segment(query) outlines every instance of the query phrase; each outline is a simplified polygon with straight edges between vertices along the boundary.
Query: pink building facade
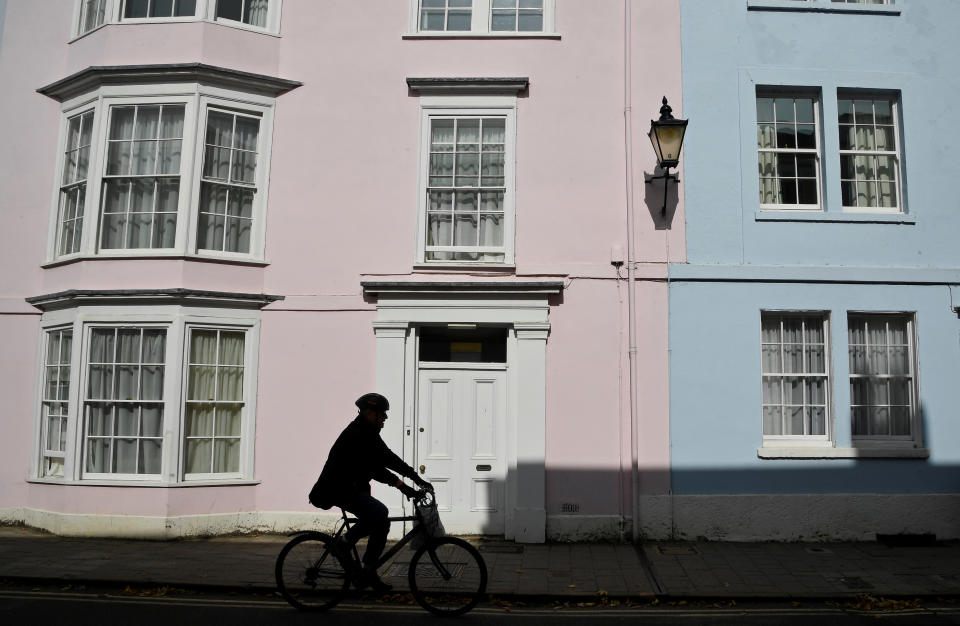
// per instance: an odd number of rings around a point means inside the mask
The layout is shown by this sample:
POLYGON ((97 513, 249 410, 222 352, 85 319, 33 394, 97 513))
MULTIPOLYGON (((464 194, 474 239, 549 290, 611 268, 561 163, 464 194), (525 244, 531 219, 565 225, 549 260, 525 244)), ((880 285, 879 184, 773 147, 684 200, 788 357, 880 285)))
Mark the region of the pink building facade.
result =
MULTIPOLYGON (((0 26, 0 68, 5 147, 0 156, 3 197, 0 382, 6 402, 0 451, 0 518, 65 534, 153 537, 324 527, 333 519, 305 499, 333 441, 354 413, 353 399, 372 389, 387 395, 393 406, 383 434, 388 444, 436 485, 448 531, 499 535, 525 542, 668 535, 669 449, 666 264, 685 260, 682 191, 661 217, 663 186, 643 182, 656 166, 645 132, 665 93, 678 113, 680 101, 679 3, 664 0, 501 2, 247 0, 243 1, 8 0, 0 26), (636 393, 631 394, 629 323, 631 309, 636 325, 636 393), (635 257, 635 298, 628 297, 629 249, 635 257), (629 210, 635 215, 635 240, 628 246, 629 210)), ((374 489, 398 513, 404 505, 398 491, 374 489)))

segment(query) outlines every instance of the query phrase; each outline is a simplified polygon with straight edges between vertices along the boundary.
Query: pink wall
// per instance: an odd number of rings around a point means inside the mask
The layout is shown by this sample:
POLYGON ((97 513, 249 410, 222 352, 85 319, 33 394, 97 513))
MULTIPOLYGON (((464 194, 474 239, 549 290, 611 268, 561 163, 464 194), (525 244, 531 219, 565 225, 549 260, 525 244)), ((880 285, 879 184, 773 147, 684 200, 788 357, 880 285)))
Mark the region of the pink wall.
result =
MULTIPOLYGON (((517 101, 516 274, 493 273, 496 279, 562 278, 567 285, 560 304, 552 307, 547 376, 548 514, 576 494, 586 514, 629 514, 630 429, 627 382, 626 286, 610 263, 611 246, 627 247, 623 105, 623 2, 557 0, 556 24, 560 39, 406 39, 409 3, 396 0, 284 0, 280 38, 207 23, 110 25, 67 45, 74 2, 43 3, 9 0, 0 66, 6 94, 0 101, 0 118, 24 122, 4 131, 8 149, 0 153, 0 187, 5 189, 0 261, 6 269, 0 290, 0 333, 13 338, 27 367, 3 375, 6 421, 18 424, 3 441, 0 506, 25 506, 71 512, 123 512, 149 515, 308 509, 304 493, 322 465, 328 447, 350 414, 354 397, 374 386, 374 303, 363 301, 360 280, 413 279, 466 280, 485 272, 414 272, 419 134, 419 98, 408 93, 405 77, 530 77, 530 88, 517 101), (81 500, 70 487, 26 484, 35 384, 36 317, 12 317, 9 313, 35 312, 22 298, 67 289, 176 287, 281 294, 287 299, 264 310, 261 335, 256 450, 256 487, 155 490, 86 488, 81 500), (303 86, 277 98, 267 218, 266 267, 204 263, 182 259, 84 261, 42 270, 54 179, 60 105, 34 91, 89 65, 200 62, 301 81, 303 86), (572 482, 558 482, 565 471, 580 476, 572 482)), ((667 318, 666 261, 684 259, 682 203, 667 230, 647 211, 643 173, 655 169, 646 131, 665 93, 680 114, 679 10, 677 1, 633 0, 634 181, 639 275, 637 322, 640 330, 641 461, 644 492, 664 493, 669 456, 666 329, 667 318)))

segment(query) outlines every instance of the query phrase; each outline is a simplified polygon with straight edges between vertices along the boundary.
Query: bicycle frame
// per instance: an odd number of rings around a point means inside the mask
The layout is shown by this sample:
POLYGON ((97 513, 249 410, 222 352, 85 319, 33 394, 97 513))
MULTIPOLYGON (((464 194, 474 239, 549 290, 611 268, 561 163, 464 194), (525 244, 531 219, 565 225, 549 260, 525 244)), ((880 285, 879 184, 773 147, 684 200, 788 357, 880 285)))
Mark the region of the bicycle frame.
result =
MULTIPOLYGON (((377 564, 378 568, 382 566, 395 556, 408 543, 412 540, 415 535, 422 534, 422 525, 417 525, 412 528, 395 544, 383 553, 377 564)), ((351 528, 353 524, 358 522, 357 518, 349 517, 346 512, 341 509, 342 516, 337 529, 333 536, 338 538, 351 528)), ((417 515, 408 516, 388 517, 389 522, 395 522, 418 521, 420 516, 417 515)), ((352 548, 354 560, 359 562, 359 554, 355 545, 352 548)))

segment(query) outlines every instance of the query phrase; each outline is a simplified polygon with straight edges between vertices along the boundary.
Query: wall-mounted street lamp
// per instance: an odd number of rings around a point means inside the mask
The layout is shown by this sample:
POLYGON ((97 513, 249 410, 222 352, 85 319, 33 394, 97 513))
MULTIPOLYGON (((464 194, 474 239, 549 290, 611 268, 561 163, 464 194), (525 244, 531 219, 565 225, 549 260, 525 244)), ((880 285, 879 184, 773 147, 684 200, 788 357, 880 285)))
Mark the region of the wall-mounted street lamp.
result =
POLYGON ((669 180, 679 183, 679 178, 674 174, 669 173, 670 168, 677 167, 688 120, 683 119, 677 120, 672 115, 672 109, 668 104, 664 95, 659 120, 651 120, 651 127, 648 135, 656 155, 658 164, 663 171, 661 175, 653 176, 647 180, 647 184, 659 179, 664 179, 664 202, 661 214, 665 215, 666 211, 669 180))

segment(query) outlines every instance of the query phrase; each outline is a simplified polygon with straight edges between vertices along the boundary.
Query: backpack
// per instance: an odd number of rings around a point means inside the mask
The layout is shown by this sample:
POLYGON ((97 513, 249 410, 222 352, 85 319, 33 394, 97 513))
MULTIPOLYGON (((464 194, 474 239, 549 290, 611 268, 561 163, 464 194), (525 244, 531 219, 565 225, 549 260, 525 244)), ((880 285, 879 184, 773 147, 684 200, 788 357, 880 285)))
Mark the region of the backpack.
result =
POLYGON ((330 498, 330 491, 327 487, 326 482, 321 474, 311 489, 308 496, 308 501, 314 506, 326 510, 331 508, 334 505, 330 498))

